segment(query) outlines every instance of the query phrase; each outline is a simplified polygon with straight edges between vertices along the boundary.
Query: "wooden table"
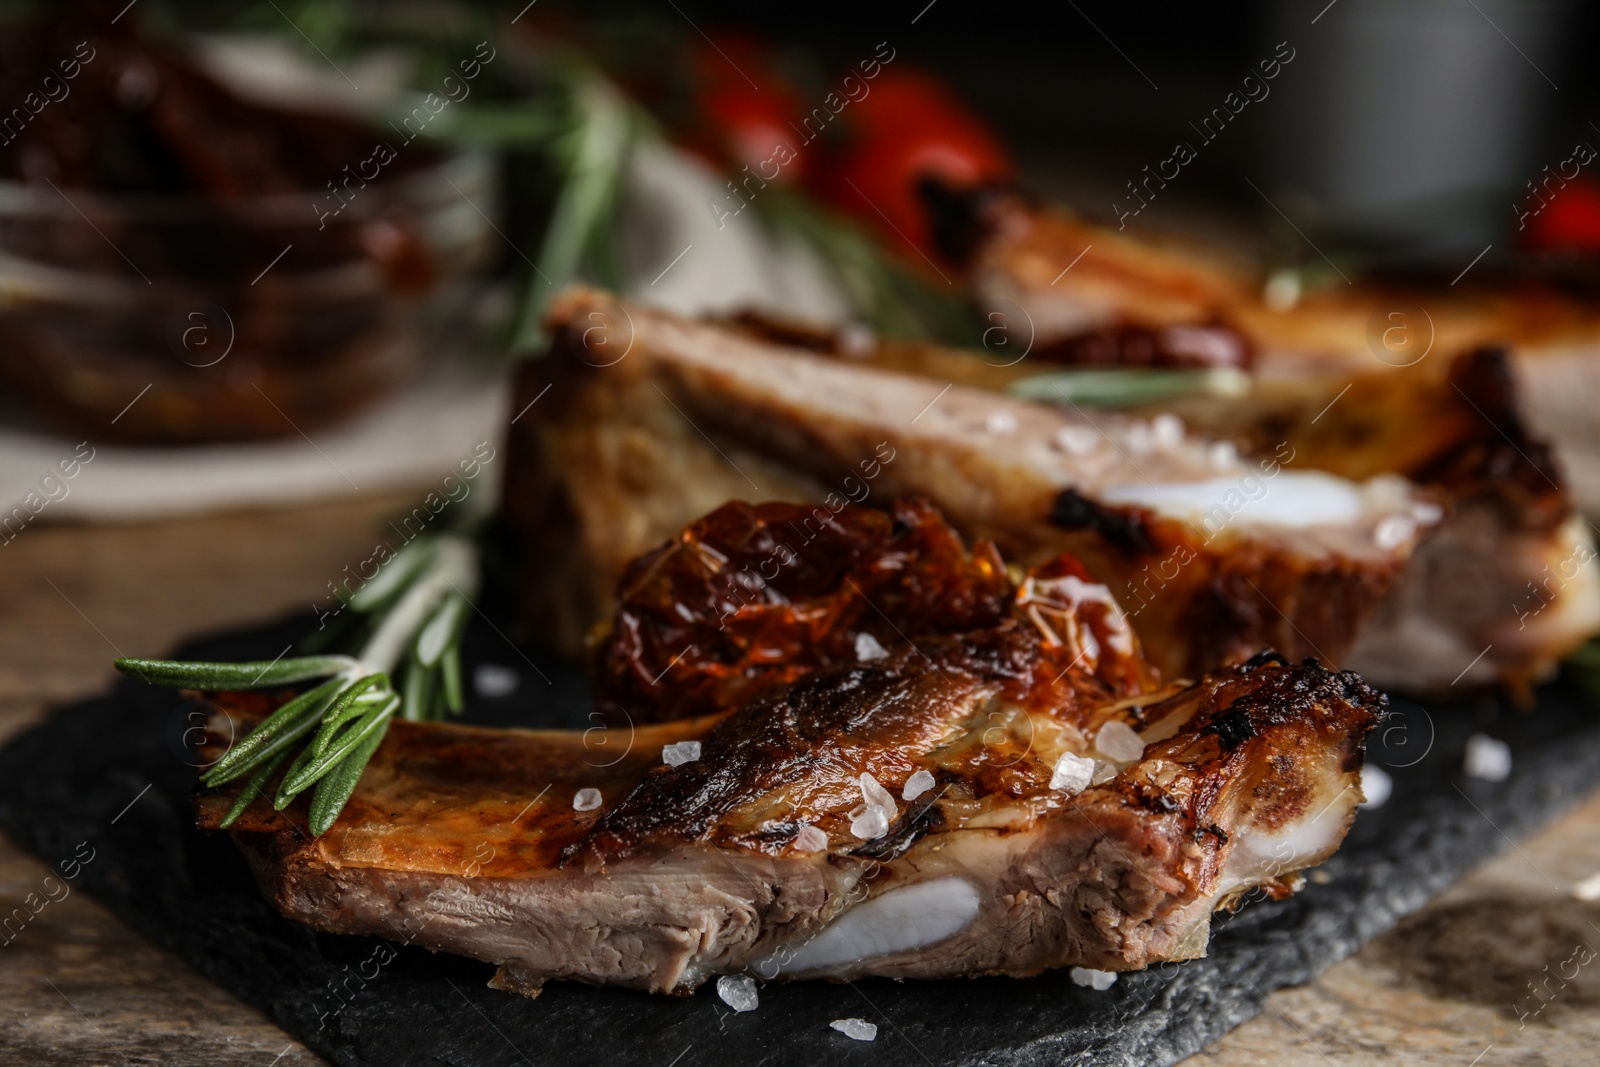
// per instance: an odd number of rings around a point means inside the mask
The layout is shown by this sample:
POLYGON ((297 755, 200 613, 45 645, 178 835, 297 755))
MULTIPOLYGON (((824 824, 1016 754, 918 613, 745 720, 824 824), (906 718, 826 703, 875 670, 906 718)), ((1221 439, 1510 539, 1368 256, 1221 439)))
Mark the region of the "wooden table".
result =
MULTIPOLYGON (((1573 883, 1600 871, 1599 794, 1479 871, 1393 932, 1304 987, 1276 992, 1263 1013, 1189 1061, 1194 1065, 1337 1065, 1403 1061, 1416 1067, 1600 1063, 1600 956, 1562 986, 1539 1015, 1520 1024, 1515 1006, 1535 1004, 1527 983, 1542 980, 1579 952, 1600 950, 1600 904, 1575 900, 1573 883)), ((193 520, 113 525, 32 525, 0 552, 0 741, 43 714, 50 705, 95 693, 110 681, 113 654, 159 656, 184 637, 310 606, 345 565, 367 556, 385 519, 417 494, 363 492, 346 501, 193 520)), ((216 988, 174 956, 139 939, 86 895, 76 894, 42 912, 0 956, 0 1063, 37 1065, 138 1064, 296 1067, 324 1062, 257 1012, 216 988)), ((0 914, 18 905, 48 872, 45 866, 0 836, 0 914)))

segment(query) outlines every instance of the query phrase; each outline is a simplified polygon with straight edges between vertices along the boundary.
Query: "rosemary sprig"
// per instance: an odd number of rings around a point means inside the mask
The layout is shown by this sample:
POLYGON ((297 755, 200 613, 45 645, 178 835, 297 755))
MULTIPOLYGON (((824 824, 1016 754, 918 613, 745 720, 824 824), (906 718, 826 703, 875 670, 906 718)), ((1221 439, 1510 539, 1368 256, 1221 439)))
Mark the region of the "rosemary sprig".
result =
POLYGON ((347 669, 356 663, 351 657, 335 655, 301 657, 268 661, 242 663, 129 659, 118 660, 118 669, 131 676, 154 685, 213 691, 277 687, 312 678, 323 677, 347 669))
POLYGON ((610 289, 620 288, 621 277, 615 269, 616 222, 629 161, 640 139, 660 136, 650 118, 600 73, 572 55, 554 55, 552 69, 565 72, 560 80, 565 114, 542 145, 558 173, 560 184, 533 273, 525 277, 525 288, 511 331, 510 350, 513 355, 529 354, 543 347, 543 314, 549 299, 578 277, 586 275, 610 289))
POLYGON ((1047 402, 1070 402, 1081 406, 1099 408, 1129 407, 1185 395, 1206 394, 1221 396, 1237 396, 1249 390, 1249 378, 1242 372, 1230 369, 1112 368, 1064 368, 1017 380, 1008 387, 1010 394, 1026 399, 1047 402))
POLYGON ((418 537, 392 556, 348 602, 354 610, 379 617, 375 630, 358 655, 317 655, 289 657, 270 662, 228 663, 119 658, 114 665, 125 675, 153 684, 212 692, 277 687, 313 679, 326 680, 294 697, 257 725, 201 775, 202 784, 212 788, 249 776, 220 826, 232 826, 287 762, 272 801, 279 811, 311 789, 310 825, 314 836, 326 832, 346 804, 395 716, 424 721, 462 710, 459 645, 478 584, 476 549, 468 534, 446 533, 418 537))
POLYGON ((856 314, 876 331, 891 336, 938 341, 946 344, 976 346, 981 339, 981 325, 970 304, 950 286, 940 287, 903 262, 860 226, 793 192, 774 185, 753 202, 774 237, 781 242, 791 242, 813 253, 844 291, 856 314))

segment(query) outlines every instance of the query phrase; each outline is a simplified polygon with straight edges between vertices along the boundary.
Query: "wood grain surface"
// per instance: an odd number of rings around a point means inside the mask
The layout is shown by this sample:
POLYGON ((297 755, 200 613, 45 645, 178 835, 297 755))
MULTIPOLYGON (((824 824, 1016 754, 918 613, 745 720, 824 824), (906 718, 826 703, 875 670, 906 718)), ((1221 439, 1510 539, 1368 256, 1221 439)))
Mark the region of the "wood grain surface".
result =
MULTIPOLYGON (((1600 798, 1597 794, 1531 839, 1520 842, 1391 933, 1309 985, 1272 994, 1264 1012, 1188 1062, 1199 1067, 1404 1063, 1418 1067, 1491 1067, 1506 1064, 1600 1063, 1600 903, 1576 900, 1572 887, 1600 870, 1600 798)), ((411 504, 415 493, 362 493, 336 503, 159 523, 104 525, 32 525, 0 551, 0 742, 59 703, 93 694, 110 682, 113 655, 160 656, 185 637, 310 607, 345 566, 368 556, 387 517, 411 504)), ((0 955, 0 1063, 45 1065, 136 1064, 299 1067, 323 1062, 256 1011, 216 988, 175 957, 139 939, 86 895, 74 894, 42 911, 0 955)), ((8 911, 38 888, 48 868, 0 836, 0 911, 8 911)))

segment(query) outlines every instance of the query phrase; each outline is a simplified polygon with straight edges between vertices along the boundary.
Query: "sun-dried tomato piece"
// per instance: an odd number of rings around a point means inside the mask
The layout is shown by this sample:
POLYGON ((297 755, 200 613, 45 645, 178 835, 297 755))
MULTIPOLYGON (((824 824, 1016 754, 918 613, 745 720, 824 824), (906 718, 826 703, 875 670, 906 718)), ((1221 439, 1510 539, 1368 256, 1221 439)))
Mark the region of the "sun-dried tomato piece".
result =
POLYGON ((598 708, 611 720, 642 722, 680 718, 741 706, 820 669, 860 664, 919 647, 920 640, 1024 626, 1043 652, 1018 671, 1015 697, 1051 702, 1073 688, 1058 684, 1066 672, 1096 678, 1116 692, 1133 691, 1149 676, 1128 626, 1109 594, 1072 557, 1062 557, 1030 572, 1020 587, 1012 581, 993 543, 980 539, 970 551, 938 511, 925 500, 897 501, 891 513, 848 504, 839 511, 785 503, 730 503, 692 524, 670 543, 633 561, 620 580, 617 613, 595 652, 598 708))

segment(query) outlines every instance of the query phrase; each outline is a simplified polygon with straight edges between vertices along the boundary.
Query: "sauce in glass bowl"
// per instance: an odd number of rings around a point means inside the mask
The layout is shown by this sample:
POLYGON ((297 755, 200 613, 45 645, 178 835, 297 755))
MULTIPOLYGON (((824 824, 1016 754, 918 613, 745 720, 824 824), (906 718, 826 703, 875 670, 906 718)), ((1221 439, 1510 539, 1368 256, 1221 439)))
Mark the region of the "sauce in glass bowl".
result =
POLYGON ((420 367, 419 329, 491 255, 495 185, 494 160, 480 152, 446 154, 343 117, 268 107, 243 100, 174 51, 138 39, 131 30, 67 16, 0 34, 0 91, 23 102, 22 115, 0 116, 0 374, 29 410, 59 425, 124 440, 180 442, 278 437, 332 424, 407 381, 420 367))

